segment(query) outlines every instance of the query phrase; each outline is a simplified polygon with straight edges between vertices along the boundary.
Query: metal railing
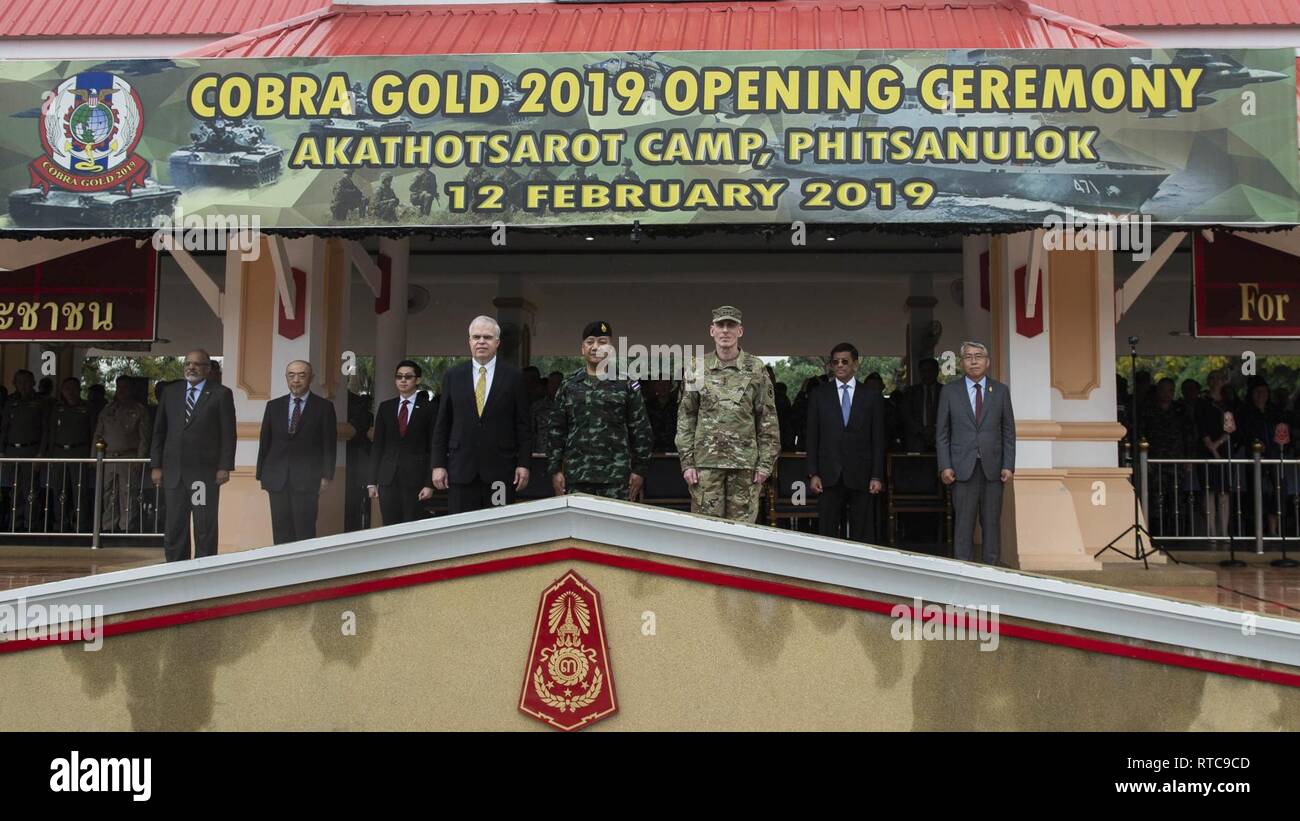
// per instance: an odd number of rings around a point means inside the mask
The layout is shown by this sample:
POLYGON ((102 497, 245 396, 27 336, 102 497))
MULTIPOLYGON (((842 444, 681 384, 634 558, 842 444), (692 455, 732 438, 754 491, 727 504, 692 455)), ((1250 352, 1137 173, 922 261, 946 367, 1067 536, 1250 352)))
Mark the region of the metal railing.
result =
POLYGON ((1300 459, 1265 459, 1258 443, 1243 455, 1217 459, 1183 459, 1149 458, 1145 441, 1140 444, 1136 485, 1147 526, 1153 539, 1192 542, 1247 542, 1260 555, 1270 543, 1285 549, 1300 545, 1300 459))
POLYGON ((93 548, 101 547, 105 538, 112 540, 162 536, 162 490, 152 485, 148 458, 107 458, 101 446, 93 458, 0 457, 0 536, 16 536, 46 539, 75 538, 79 541, 89 538, 93 548))

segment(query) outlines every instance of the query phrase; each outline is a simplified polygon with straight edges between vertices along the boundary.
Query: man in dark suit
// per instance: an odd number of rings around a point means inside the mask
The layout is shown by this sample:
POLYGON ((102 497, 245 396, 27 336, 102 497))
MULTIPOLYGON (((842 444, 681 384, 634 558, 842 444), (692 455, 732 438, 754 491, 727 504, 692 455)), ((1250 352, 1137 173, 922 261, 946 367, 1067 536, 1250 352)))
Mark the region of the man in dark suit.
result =
POLYGON ((286 377, 289 394, 267 402, 261 428, 256 477, 269 494, 274 544, 315 538, 319 498, 334 477, 336 461, 337 437, 336 414, 332 402, 309 392, 314 375, 311 363, 296 359, 287 366, 286 377))
POLYGON ((990 353, 981 343, 967 342, 961 345, 961 356, 965 377, 946 384, 941 391, 936 430, 937 459, 942 481, 952 488, 955 517, 954 530, 954 554, 957 559, 971 560, 973 556, 973 536, 977 515, 981 525, 984 563, 997 566, 1000 556, 1000 518, 1004 485, 1012 479, 1015 463, 1015 426, 1009 387, 986 376, 990 353))
POLYGON ((873 534, 873 496, 881 492, 885 453, 884 400, 879 392, 869 390, 854 378, 860 355, 851 343, 841 343, 832 349, 831 362, 834 378, 815 387, 809 395, 806 424, 807 462, 811 491, 819 496, 818 510, 820 535, 840 537, 844 507, 848 508, 849 538, 866 543, 873 534))
POLYGON ((194 553, 196 557, 217 555, 219 488, 228 481, 235 462, 236 427, 233 395, 230 389, 209 381, 210 358, 206 351, 199 349, 187 353, 184 362, 184 381, 169 384, 158 403, 151 446, 151 477, 154 484, 163 486, 166 511, 164 546, 167 562, 190 558, 190 518, 193 513, 195 538, 194 553))
POLYGON ((531 454, 531 418, 528 394, 519 370, 497 360, 501 329, 494 319, 480 315, 469 326, 471 361, 451 368, 444 374, 438 417, 434 433, 432 458, 434 487, 449 490, 449 512, 458 513, 512 502, 515 493, 524 489, 528 483, 531 454))
POLYGON ((919 383, 910 386, 904 394, 901 402, 904 451, 914 453, 929 453, 935 450, 938 402, 942 386, 938 383, 939 365, 934 358, 925 358, 918 365, 919 383))
POLYGON ((368 491, 370 497, 379 499, 383 526, 419 520, 422 516, 420 503, 433 495, 430 477, 430 448, 437 408, 419 388, 422 371, 418 364, 410 360, 404 360, 396 366, 395 377, 398 396, 380 403, 375 419, 375 435, 370 451, 370 483, 368 491))

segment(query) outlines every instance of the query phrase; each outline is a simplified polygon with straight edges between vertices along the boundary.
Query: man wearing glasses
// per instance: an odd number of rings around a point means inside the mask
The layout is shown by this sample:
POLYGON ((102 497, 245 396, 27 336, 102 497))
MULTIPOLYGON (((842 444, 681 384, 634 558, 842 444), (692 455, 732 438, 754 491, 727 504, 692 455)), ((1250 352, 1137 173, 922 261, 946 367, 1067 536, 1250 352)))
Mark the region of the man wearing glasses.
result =
POLYGON ((209 380, 211 360, 206 350, 197 349, 187 354, 184 361, 184 381, 169 384, 159 400, 151 444, 151 481, 163 487, 166 515, 164 543, 166 560, 170 562, 191 558, 190 520, 193 515, 194 557, 217 555, 219 488, 228 481, 235 462, 236 422, 232 391, 209 380))
POLYGON ((965 377, 945 384, 940 394, 936 431, 937 454, 941 480, 951 488, 955 514, 954 535, 954 557, 960 560, 972 561, 974 528, 977 515, 981 524, 984 563, 997 566, 1000 556, 1000 517, 1004 485, 1011 480, 1015 465, 1015 426, 1010 393, 1006 385, 988 377, 989 351, 979 342, 963 342, 960 351, 965 377))
POLYGON ((433 489, 430 482, 430 450, 436 411, 434 403, 427 400, 425 392, 418 390, 422 373, 421 368, 412 360, 404 360, 396 366, 395 379, 398 396, 381 403, 376 413, 374 438, 371 450, 369 496, 378 499, 384 525, 415 521, 422 517, 420 502, 432 497, 433 489))

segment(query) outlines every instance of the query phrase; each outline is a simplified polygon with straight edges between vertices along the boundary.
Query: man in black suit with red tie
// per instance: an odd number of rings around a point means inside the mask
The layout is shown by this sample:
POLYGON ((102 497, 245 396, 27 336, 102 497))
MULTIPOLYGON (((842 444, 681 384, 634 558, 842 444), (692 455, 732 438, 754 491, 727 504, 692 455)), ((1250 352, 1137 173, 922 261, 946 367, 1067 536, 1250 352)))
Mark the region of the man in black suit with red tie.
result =
POLYGON ((808 403, 806 428, 807 462, 811 492, 820 495, 818 509, 820 535, 840 537, 844 507, 849 509, 849 538, 866 543, 873 534, 873 496, 881 492, 884 473, 885 434, 883 396, 854 379, 860 354, 851 343, 840 343, 830 352, 834 378, 813 388, 808 403))
POLYGON ((169 383, 158 403, 151 448, 151 481, 163 487, 166 512, 164 543, 166 561, 173 562, 190 558, 190 518, 193 513, 194 555, 199 558, 217 554, 219 490, 229 479, 235 460, 236 424, 232 390, 209 380, 211 359, 205 350, 197 349, 186 354, 184 362, 184 381, 169 383))
POLYGON ((469 326, 471 361, 451 368, 444 375, 437 422, 434 433, 432 458, 434 487, 449 490, 449 511, 454 514, 512 502, 515 494, 528 484, 531 453, 531 418, 529 397, 519 370, 497 360, 501 329, 494 319, 480 315, 469 326))
POLYGON ((404 360, 396 366, 395 377, 398 396, 380 403, 374 422, 375 433, 370 455, 370 481, 368 492, 371 498, 378 498, 384 526, 422 519, 421 502, 433 496, 430 478, 430 447, 436 412, 436 403, 429 401, 419 387, 422 371, 418 364, 410 360, 404 360))
POLYGON ((309 392, 314 375, 311 363, 296 359, 287 366, 286 377, 289 394, 267 402, 261 429, 256 476, 269 495, 274 544, 315 538, 319 498, 334 477, 337 447, 337 427, 335 410, 331 401, 309 392))

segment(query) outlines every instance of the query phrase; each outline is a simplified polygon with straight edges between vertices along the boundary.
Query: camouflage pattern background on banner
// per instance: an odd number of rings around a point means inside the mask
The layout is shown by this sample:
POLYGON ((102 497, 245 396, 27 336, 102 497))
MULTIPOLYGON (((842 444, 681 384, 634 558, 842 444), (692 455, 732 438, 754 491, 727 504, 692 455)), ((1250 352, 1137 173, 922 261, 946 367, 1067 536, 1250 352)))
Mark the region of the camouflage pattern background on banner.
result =
POLYGON ((658 224, 779 222, 1025 224, 1059 212, 1145 214, 1165 225, 1300 222, 1295 61, 1292 49, 1085 50, 687 52, 217 60, 0 61, 0 177, 3 233, 150 227, 164 220, 256 218, 264 230, 424 226, 658 224))

